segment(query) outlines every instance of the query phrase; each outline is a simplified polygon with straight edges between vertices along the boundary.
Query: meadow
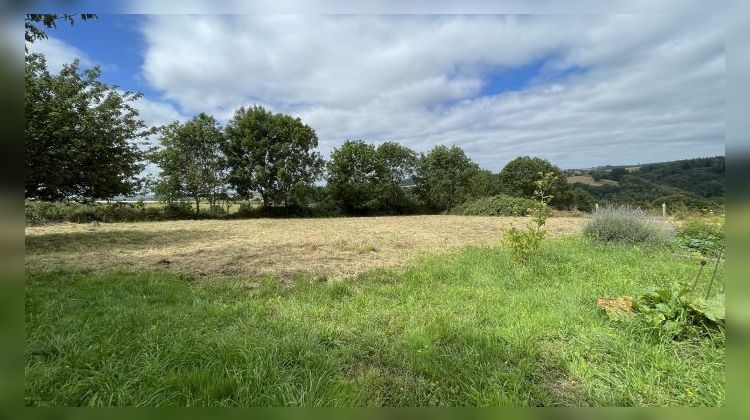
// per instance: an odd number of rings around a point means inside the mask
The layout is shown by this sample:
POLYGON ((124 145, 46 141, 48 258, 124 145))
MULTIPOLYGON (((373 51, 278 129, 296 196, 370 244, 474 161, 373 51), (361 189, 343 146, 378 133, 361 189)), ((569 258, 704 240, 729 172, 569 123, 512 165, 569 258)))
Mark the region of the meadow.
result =
MULTIPOLYGON (((725 352, 723 332, 681 340, 664 337, 632 319, 612 320, 596 306, 597 298, 639 294, 647 288, 694 280, 698 261, 664 248, 594 243, 580 235, 581 218, 549 218, 549 237, 533 260, 522 266, 511 260, 499 241, 505 227, 526 223, 526 218, 445 216, 367 218, 218 220, 104 224, 56 224, 26 228, 26 300, 25 405, 100 406, 352 406, 642 406, 725 405, 725 352)), ((724 282, 724 263, 718 265, 717 288, 724 282)))

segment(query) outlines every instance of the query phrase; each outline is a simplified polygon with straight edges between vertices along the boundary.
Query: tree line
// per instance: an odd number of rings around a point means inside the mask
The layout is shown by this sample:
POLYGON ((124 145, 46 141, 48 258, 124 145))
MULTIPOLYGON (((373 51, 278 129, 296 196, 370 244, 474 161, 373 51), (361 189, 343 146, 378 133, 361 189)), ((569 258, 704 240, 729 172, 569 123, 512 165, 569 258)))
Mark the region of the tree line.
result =
POLYGON ((334 149, 327 162, 317 150, 318 138, 314 129, 297 118, 256 106, 239 108, 224 127, 212 116, 201 113, 184 122, 177 121, 162 127, 146 127, 133 103, 141 97, 138 93, 124 91, 100 81, 101 71, 96 67, 81 71, 77 60, 56 74, 49 73, 43 55, 27 53, 25 76, 26 197, 43 200, 85 200, 108 199, 151 191, 162 201, 169 203, 194 202, 196 212, 201 212, 201 203, 208 203, 208 211, 224 202, 260 198, 263 208, 280 208, 289 211, 313 207, 334 209, 347 214, 395 214, 444 211, 474 198, 504 194, 517 197, 532 197, 537 174, 552 172, 557 177, 551 193, 555 198, 552 205, 561 208, 585 208, 591 199, 570 186, 561 170, 546 160, 524 156, 511 161, 498 174, 483 169, 469 158, 460 147, 439 145, 424 154, 392 141, 374 145, 361 140, 348 140, 334 149), (159 176, 142 178, 140 174, 148 161, 159 166, 159 176), (158 136, 158 147, 145 147, 148 136, 158 136))

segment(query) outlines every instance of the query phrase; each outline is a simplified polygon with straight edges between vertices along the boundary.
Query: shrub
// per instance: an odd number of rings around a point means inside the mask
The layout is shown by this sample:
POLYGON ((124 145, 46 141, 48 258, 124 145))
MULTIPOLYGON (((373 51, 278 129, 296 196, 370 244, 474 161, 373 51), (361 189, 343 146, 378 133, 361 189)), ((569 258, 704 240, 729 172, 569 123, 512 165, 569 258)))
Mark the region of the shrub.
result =
POLYGON ((725 244, 725 225, 722 223, 712 223, 699 219, 692 219, 683 223, 677 234, 677 239, 676 243, 677 247, 688 251, 698 253, 704 256, 712 256, 718 254, 720 250, 724 248, 725 244))
POLYGON ((178 219, 190 219, 195 218, 195 212, 192 207, 192 204, 187 202, 173 202, 171 203, 167 203, 162 209, 163 214, 165 219, 169 220, 178 219))
POLYGON ((210 218, 221 218, 227 214, 226 210, 220 206, 213 206, 207 209, 201 209, 200 216, 210 218))
POLYGON ((545 173, 539 172, 539 179, 535 181, 536 189, 533 193, 537 200, 532 201, 532 206, 530 211, 533 217, 533 223, 527 224, 526 229, 522 230, 512 227, 505 231, 503 238, 503 243, 508 249, 512 257, 517 263, 524 264, 530 260, 538 250, 546 234, 546 230, 544 228, 549 212, 548 206, 553 197, 549 192, 551 188, 556 180, 556 175, 552 172, 545 173))
POLYGON ((248 203, 241 203, 237 212, 229 216, 235 218, 266 218, 319 217, 328 217, 337 216, 338 212, 325 207, 320 207, 316 206, 310 207, 295 206, 289 207, 266 207, 262 206, 256 207, 248 203))
POLYGON ((185 219, 196 218, 190 203, 176 203, 168 204, 163 207, 147 207, 143 205, 127 203, 113 203, 109 204, 97 203, 59 202, 34 201, 25 201, 25 221, 27 225, 35 225, 49 223, 69 222, 76 223, 104 222, 108 223, 117 222, 154 221, 172 219, 185 219))
POLYGON ((666 245, 672 242, 675 236, 674 230, 670 225, 651 216, 645 210, 622 206, 605 206, 589 217, 583 228, 584 235, 597 241, 613 243, 659 245, 666 245))
POLYGON ((495 216, 526 216, 535 205, 534 201, 530 199, 519 197, 513 197, 506 195, 498 195, 489 197, 483 197, 467 201, 462 204, 457 206, 450 210, 449 214, 460 215, 495 216))
POLYGON ((36 202, 25 201, 25 223, 28 225, 37 225, 47 223, 47 221, 44 216, 36 202))

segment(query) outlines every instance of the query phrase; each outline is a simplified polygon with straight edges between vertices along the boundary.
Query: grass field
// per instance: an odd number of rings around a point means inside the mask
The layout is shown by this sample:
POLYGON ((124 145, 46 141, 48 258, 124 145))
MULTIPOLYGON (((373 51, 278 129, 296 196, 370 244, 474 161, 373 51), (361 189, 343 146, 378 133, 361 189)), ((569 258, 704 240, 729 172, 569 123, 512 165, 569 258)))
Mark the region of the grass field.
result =
MULTIPOLYGON (((677 258, 668 251, 592 244, 574 234, 546 240, 538 257, 524 268, 513 264, 497 242, 500 231, 510 220, 451 216, 428 216, 409 218, 163 222, 89 227, 70 224, 26 229, 26 405, 244 406, 249 405, 503 405, 725 405, 725 353, 722 334, 706 339, 675 341, 651 334, 636 322, 612 322, 594 305, 598 296, 634 295, 650 286, 695 278, 695 261, 677 258), (239 272, 221 273, 223 265, 241 258, 267 261, 263 271, 241 265, 239 272), (178 256, 201 245, 204 252, 178 256), (232 261, 219 255, 236 250, 232 261), (164 257, 178 262, 155 264, 164 257), (194 275, 202 266, 207 276, 194 275)), ((551 229, 558 233, 576 233, 580 221, 551 218, 551 229)), ((723 264, 717 277, 723 283, 723 264)))
MULTIPOLYGON (((422 256, 447 251, 471 244, 484 244, 498 242, 502 229, 512 225, 518 226, 526 222, 522 218, 435 216, 399 216, 348 218, 217 220, 101 224, 97 226, 70 223, 26 228, 26 269, 34 272, 56 270, 63 268, 87 272, 115 271, 125 269, 133 271, 161 271, 184 274, 209 279, 273 274, 287 277, 303 273, 314 275, 352 276, 374 268, 403 266, 422 256)), ((552 218, 549 223, 549 231, 554 235, 578 232, 582 218, 552 218)))

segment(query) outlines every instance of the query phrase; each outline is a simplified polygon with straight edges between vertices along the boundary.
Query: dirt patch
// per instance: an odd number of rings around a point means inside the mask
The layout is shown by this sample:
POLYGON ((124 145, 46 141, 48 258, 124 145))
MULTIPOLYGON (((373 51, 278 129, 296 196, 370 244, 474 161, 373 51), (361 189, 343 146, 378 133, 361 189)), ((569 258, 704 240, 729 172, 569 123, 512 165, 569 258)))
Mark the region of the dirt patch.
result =
POLYGON ((541 385, 549 394, 556 406, 566 406, 577 403, 580 398, 580 383, 572 377, 558 373, 548 377, 542 381, 541 385))
MULTIPOLYGON (((26 270, 45 271, 63 268, 102 272, 118 270, 137 271, 163 271, 202 275, 211 278, 255 276, 264 274, 283 275, 306 273, 348 277, 379 267, 398 267, 412 262, 422 256, 450 251, 464 246, 498 243, 503 230, 511 226, 523 226, 528 220, 524 218, 497 217, 449 216, 428 216, 368 217, 356 218, 218 220, 101 224, 95 232, 88 231, 87 225, 69 223, 26 228, 26 270)), ((580 232, 581 218, 552 218, 547 221, 547 229, 553 236, 580 232)))
POLYGON ((598 298, 596 303, 598 307, 608 313, 617 314, 622 314, 629 313, 633 312, 633 298, 628 296, 622 296, 615 298, 598 298))

